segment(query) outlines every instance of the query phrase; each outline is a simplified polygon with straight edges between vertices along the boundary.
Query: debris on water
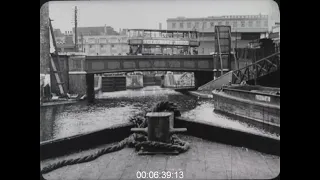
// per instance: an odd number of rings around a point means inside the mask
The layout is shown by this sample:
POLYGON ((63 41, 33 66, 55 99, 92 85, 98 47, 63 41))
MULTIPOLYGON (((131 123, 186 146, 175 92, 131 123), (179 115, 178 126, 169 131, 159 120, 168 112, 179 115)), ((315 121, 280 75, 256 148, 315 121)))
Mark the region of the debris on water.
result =
POLYGON ((52 96, 52 100, 58 100, 59 98, 59 96, 52 96))
POLYGON ((86 95, 84 95, 79 99, 81 100, 85 100, 86 99, 86 95))

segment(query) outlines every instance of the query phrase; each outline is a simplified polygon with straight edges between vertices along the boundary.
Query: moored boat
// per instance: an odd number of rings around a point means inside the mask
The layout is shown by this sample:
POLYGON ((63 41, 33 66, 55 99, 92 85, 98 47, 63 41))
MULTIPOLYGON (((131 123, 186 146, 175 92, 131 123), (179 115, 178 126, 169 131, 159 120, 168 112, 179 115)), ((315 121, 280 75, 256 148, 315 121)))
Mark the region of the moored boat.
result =
MULTIPOLYGON (((154 153, 150 155, 141 155, 130 146, 124 146, 123 142, 135 136, 131 130, 136 127, 134 123, 130 123, 70 137, 41 142, 40 145, 42 173, 45 179, 143 179, 163 178, 178 179, 270 179, 278 176, 280 172, 280 139, 250 133, 221 127, 205 123, 191 121, 174 115, 174 119, 171 124, 170 119, 170 130, 177 128, 185 128, 188 130, 179 135, 174 135, 180 142, 173 145, 179 154, 154 153), (178 145, 182 145, 188 148, 177 147, 178 145), (63 166, 60 164, 66 164, 69 166, 63 166), (109 153, 100 153, 107 151, 109 153)), ((154 126, 148 121, 148 128, 154 126)), ((162 130, 166 130, 162 123, 162 130)), ((153 131, 147 131, 149 134, 153 131)))
POLYGON ((218 90, 212 91, 214 102, 214 111, 218 112, 233 116, 261 127, 266 130, 280 134, 280 88, 275 88, 259 86, 241 85, 231 85, 218 90))

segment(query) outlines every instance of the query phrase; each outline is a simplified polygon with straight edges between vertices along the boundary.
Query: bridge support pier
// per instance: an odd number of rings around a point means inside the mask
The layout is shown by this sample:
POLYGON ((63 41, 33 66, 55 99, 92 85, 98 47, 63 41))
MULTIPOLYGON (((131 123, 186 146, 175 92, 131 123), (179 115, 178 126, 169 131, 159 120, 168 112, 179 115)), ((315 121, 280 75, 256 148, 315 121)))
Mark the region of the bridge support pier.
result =
POLYGON ((198 72, 194 72, 195 83, 195 87, 197 88, 211 81, 212 79, 213 81, 213 75, 214 75, 213 71, 196 71, 198 72))
POLYGON ((88 103, 93 103, 95 99, 94 84, 94 74, 86 74, 86 80, 87 90, 86 95, 87 93, 87 99, 88 103))

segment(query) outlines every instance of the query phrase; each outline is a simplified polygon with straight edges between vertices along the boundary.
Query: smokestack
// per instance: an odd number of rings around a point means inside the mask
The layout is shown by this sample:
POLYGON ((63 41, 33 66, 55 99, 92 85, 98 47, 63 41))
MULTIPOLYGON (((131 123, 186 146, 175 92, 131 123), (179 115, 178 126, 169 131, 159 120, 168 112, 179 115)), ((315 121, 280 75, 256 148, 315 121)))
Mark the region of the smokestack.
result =
POLYGON ((159 23, 159 30, 162 30, 162 23, 159 23))

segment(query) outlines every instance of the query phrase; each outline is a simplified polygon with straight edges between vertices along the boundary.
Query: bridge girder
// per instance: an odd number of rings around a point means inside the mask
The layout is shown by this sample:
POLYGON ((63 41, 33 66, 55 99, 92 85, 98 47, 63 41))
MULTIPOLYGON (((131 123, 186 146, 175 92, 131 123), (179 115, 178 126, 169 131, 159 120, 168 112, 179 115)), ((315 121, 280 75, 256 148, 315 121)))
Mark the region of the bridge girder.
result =
POLYGON ((161 55, 159 56, 87 56, 85 62, 85 71, 89 74, 99 73, 120 72, 143 71, 184 71, 188 72, 203 71, 213 71, 214 67, 213 59, 211 55, 189 55, 165 56, 161 55))

